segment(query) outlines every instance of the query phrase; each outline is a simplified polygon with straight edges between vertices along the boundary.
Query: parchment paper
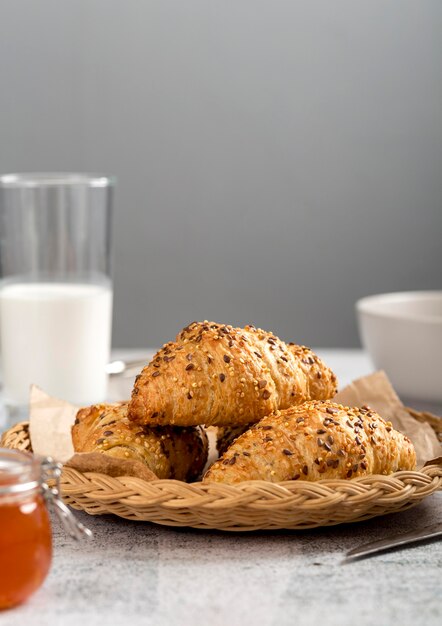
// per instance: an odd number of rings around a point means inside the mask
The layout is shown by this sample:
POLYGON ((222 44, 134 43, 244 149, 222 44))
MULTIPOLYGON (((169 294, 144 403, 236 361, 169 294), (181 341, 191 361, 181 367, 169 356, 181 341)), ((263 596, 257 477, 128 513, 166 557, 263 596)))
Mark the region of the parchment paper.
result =
POLYGON ((36 454, 53 457, 56 461, 65 462, 74 455, 74 450, 71 435, 71 427, 73 426, 78 408, 65 401, 50 396, 38 387, 33 385, 30 392, 30 415, 29 424, 30 438, 33 450, 36 454))

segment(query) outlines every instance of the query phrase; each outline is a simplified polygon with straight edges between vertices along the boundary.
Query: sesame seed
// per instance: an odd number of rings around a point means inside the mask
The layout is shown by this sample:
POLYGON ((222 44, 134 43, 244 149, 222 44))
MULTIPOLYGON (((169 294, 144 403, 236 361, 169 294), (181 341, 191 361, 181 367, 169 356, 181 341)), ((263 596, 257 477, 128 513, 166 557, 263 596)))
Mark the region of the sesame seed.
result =
POLYGON ((326 410, 326 412, 332 415, 338 413, 338 410, 333 407, 327 407, 326 410))
POLYGON ((224 382, 225 378, 225 374, 224 373, 220 373, 222 374, 219 374, 219 378, 221 382, 224 382))

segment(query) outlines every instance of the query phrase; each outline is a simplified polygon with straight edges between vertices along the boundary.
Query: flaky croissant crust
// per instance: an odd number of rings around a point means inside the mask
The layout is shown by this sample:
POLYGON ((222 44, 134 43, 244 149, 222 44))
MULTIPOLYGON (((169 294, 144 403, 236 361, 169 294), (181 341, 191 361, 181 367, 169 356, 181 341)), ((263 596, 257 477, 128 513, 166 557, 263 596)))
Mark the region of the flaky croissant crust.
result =
POLYGON ((330 402, 313 401, 269 415, 236 439, 219 460, 213 464, 204 477, 205 482, 235 483, 247 480, 266 480, 272 482, 301 479, 311 481, 328 478, 353 478, 369 474, 389 474, 399 470, 413 470, 416 463, 414 447, 408 438, 394 429, 391 423, 384 420, 370 407, 350 408, 330 402))
POLYGON ((246 424, 257 421, 276 409, 280 409, 312 399, 327 399, 335 395, 337 382, 334 373, 307 347, 284 343, 272 333, 250 326, 239 328, 205 321, 191 323, 177 336, 176 341, 165 344, 136 379, 129 408, 130 419, 143 424, 172 424, 186 426, 201 424, 211 425, 246 424))
POLYGON ((99 404, 79 410, 71 433, 75 452, 97 452, 116 459, 140 461, 159 478, 172 478, 189 481, 199 477, 207 460, 208 448, 207 436, 203 428, 153 427, 143 427, 129 421, 127 417, 127 402, 119 404, 99 404))

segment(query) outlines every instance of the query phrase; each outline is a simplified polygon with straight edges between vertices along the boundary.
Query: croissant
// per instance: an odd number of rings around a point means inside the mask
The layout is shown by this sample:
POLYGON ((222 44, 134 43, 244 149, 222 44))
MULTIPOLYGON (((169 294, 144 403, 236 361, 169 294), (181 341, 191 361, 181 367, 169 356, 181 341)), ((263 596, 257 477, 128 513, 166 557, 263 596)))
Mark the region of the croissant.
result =
POLYGON ((310 399, 329 399, 335 394, 337 382, 334 373, 308 348, 291 344, 287 345, 274 335, 252 326, 236 328, 205 321, 201 323, 195 322, 184 328, 175 341, 165 344, 136 379, 129 408, 129 418, 141 424, 171 424, 185 426, 201 424, 212 425, 240 425, 255 422, 276 409, 283 409, 310 399))
POLYGON ((407 437, 392 428, 391 422, 386 422, 374 411, 368 407, 350 408, 330 402, 312 401, 299 406, 276 412, 266 417, 235 440, 221 458, 213 464, 204 477, 204 482, 236 483, 248 480, 263 480, 274 482, 300 479, 310 481, 328 478, 352 478, 369 474, 387 474, 400 470, 410 470, 415 467, 416 457, 413 445, 407 437))
POLYGON ((190 481, 198 477, 201 473, 207 460, 208 446, 207 437, 203 428, 153 427, 141 427, 129 421, 127 417, 128 403, 120 404, 100 404, 79 410, 72 431, 73 446, 76 452, 99 452, 112 457, 126 460, 130 459, 140 461, 159 478, 171 478, 190 481))

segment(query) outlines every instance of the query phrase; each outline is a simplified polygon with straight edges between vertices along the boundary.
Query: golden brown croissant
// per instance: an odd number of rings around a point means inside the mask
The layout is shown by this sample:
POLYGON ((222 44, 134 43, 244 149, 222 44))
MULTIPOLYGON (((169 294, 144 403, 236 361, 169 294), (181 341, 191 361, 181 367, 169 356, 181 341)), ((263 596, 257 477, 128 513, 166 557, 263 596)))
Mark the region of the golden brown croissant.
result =
POLYGON ((368 407, 350 408, 330 402, 313 401, 275 413, 264 418, 237 439, 218 461, 214 463, 204 477, 205 482, 237 483, 242 481, 259 479, 274 482, 299 479, 311 481, 327 478, 350 478, 370 474, 387 474, 403 469, 414 469, 416 461, 415 451, 412 444, 408 438, 392 428, 391 422, 386 422, 374 411, 368 407))
POLYGON ((198 477, 202 471, 207 460, 208 446, 207 436, 202 428, 154 427, 140 427, 127 419, 127 403, 121 404, 101 404, 82 409, 78 413, 72 431, 73 446, 76 452, 100 452, 108 456, 125 460, 130 459, 140 461, 159 478, 172 478, 189 481, 198 477))
POLYGON ((311 350, 306 347, 286 344, 272 334, 251 326, 244 328, 235 328, 210 322, 193 322, 177 336, 176 341, 165 345, 136 379, 129 408, 129 418, 143 424, 171 424, 185 426, 200 424, 212 425, 225 424, 242 425, 257 421, 275 409, 280 409, 312 399, 328 399, 336 393, 336 377, 311 350))

